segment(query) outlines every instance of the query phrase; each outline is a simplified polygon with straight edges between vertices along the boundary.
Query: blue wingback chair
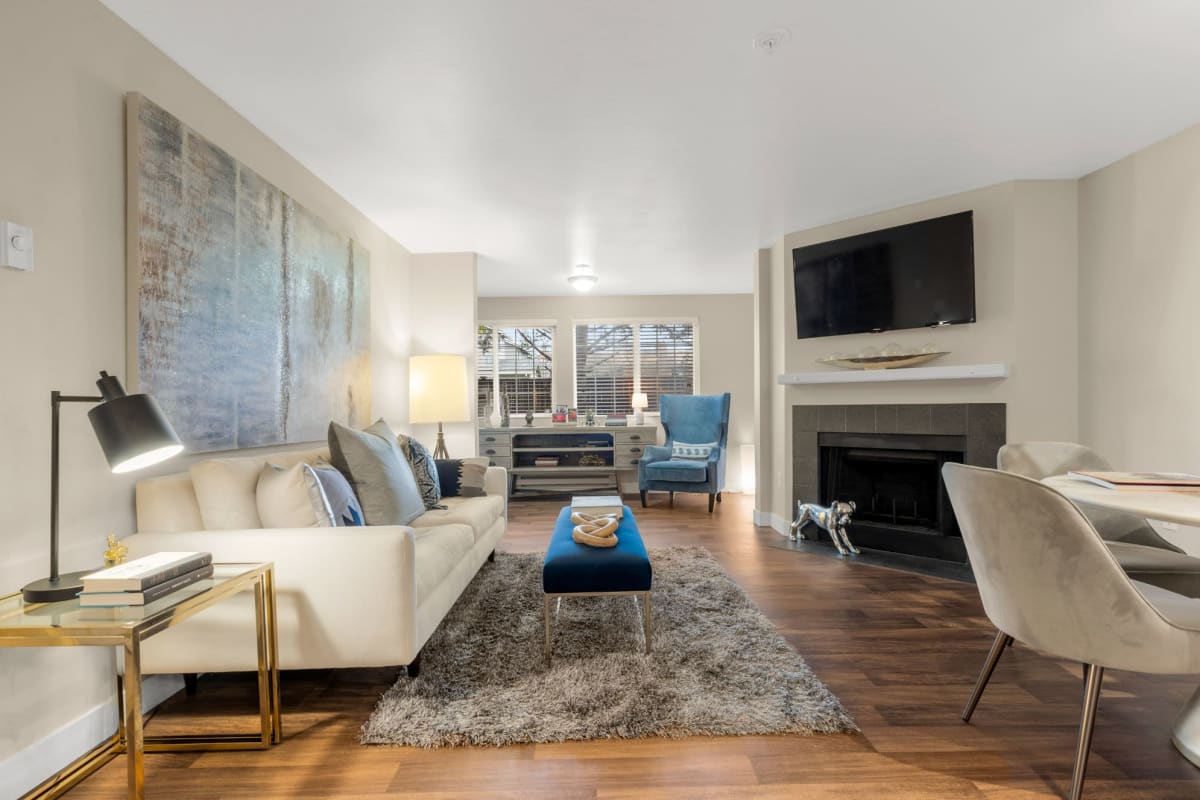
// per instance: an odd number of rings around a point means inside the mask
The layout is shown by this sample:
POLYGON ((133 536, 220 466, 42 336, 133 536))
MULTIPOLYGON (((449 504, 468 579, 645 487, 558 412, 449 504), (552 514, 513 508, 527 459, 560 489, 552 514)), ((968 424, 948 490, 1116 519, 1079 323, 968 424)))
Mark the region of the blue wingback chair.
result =
POLYGON ((720 503, 725 475, 730 393, 718 395, 662 395, 659 399, 661 423, 666 435, 665 446, 647 446, 638 464, 639 484, 642 507, 646 506, 646 491, 668 491, 672 502, 674 492, 708 493, 708 512, 714 510, 714 500, 720 503), (674 442, 693 444, 716 443, 706 460, 671 460, 674 442))

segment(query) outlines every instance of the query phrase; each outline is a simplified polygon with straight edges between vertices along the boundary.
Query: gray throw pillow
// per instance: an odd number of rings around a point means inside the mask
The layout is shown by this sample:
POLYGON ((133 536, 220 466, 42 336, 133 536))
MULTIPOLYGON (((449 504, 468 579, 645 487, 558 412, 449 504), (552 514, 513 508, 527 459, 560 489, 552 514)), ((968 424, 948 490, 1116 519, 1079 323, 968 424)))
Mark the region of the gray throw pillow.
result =
POLYGON ((320 462, 312 466, 311 475, 318 481, 320 489, 328 505, 332 520, 331 526, 360 526, 364 525, 362 508, 346 477, 331 464, 320 462))
POLYGON ((381 419, 363 431, 357 431, 334 422, 330 423, 328 438, 331 462, 349 481, 362 507, 364 520, 367 525, 406 525, 425 512, 425 507, 410 466, 391 428, 381 419))

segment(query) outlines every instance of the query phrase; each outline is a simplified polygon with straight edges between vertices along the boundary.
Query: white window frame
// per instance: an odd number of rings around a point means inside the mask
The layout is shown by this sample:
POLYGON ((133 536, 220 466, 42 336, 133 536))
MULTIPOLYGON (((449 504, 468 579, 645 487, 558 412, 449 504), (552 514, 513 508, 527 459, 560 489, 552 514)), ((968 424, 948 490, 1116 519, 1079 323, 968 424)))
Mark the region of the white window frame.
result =
MULTIPOLYGON (((700 347, 700 328, 698 318, 683 316, 639 316, 637 317, 606 317, 571 319, 570 325, 571 372, 573 388, 572 405, 578 409, 577 335, 576 328, 580 325, 604 324, 613 325, 631 325, 634 345, 633 358, 634 373, 633 377, 634 393, 641 391, 640 324, 690 324, 692 328, 693 372, 693 394, 701 394, 700 347)), ((657 417, 660 412, 645 410, 645 416, 657 417)))
MULTIPOLYGON (((490 327, 492 331, 492 354, 498 354, 498 328, 548 328, 553 331, 551 339, 554 349, 551 359, 551 406, 553 407, 558 385, 558 376, 560 359, 558 354, 560 341, 559 320, 555 319, 513 320, 507 319, 497 320, 476 320, 476 331, 480 327, 490 327)), ((499 359, 493 356, 492 372, 493 412, 499 413, 500 400, 499 383, 499 359)), ((552 412, 535 412, 534 418, 550 418, 552 414, 552 412)))

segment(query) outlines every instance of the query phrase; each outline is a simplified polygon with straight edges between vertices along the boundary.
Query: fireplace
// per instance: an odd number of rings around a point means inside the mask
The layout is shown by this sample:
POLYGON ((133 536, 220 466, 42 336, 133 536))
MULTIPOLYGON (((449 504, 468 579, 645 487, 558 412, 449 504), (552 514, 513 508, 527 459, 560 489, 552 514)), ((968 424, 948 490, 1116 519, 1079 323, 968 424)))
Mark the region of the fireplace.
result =
MULTIPOLYGON (((808 502, 854 501, 857 509, 847 532, 858 547, 965 563, 966 554, 956 519, 941 480, 941 468, 947 461, 992 467, 1005 438, 1005 406, 1001 404, 932 404, 918 405, 793 406, 793 500, 808 502)), ((805 534, 828 540, 828 535, 809 525, 805 534)))

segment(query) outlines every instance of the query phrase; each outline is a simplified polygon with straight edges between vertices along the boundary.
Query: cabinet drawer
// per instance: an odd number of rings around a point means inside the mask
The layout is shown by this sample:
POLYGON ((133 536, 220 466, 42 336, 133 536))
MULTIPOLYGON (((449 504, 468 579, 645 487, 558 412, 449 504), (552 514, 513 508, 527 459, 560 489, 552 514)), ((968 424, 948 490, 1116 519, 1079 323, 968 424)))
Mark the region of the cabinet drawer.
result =
POLYGON ((489 466, 503 467, 511 470, 512 466, 512 459, 508 456, 489 456, 489 466))
POLYGON ((615 450, 618 458, 633 457, 635 460, 641 456, 644 451, 644 445, 637 442, 623 442, 617 444, 615 450))
POLYGON ((648 431, 621 431, 614 434, 614 441, 618 446, 636 444, 640 446, 651 445, 656 444, 656 436, 652 433, 648 431))
POLYGON ((511 458, 511 448, 506 444, 502 445, 498 444, 481 443, 479 451, 480 456, 511 458))
POLYGON ((511 447, 511 434, 507 433, 499 433, 485 432, 479 434, 479 443, 481 451, 489 447, 494 446, 511 447))
POLYGON ((617 469, 625 470, 626 469, 636 470, 641 456, 631 456, 623 453, 616 458, 616 463, 617 469))

